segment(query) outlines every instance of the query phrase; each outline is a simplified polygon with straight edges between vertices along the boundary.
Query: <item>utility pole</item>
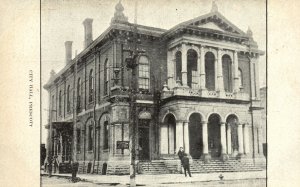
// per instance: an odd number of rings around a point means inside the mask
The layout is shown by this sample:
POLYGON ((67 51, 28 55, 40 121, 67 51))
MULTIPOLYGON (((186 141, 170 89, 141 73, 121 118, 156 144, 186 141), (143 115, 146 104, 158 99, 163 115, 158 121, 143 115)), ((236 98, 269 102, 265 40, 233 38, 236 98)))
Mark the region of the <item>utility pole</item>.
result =
POLYGON ((138 87, 137 82, 138 56, 142 53, 138 51, 137 46, 138 35, 137 34, 137 0, 135 3, 135 15, 133 29, 133 46, 134 44, 133 50, 129 50, 130 54, 130 56, 129 57, 125 59, 126 64, 128 69, 131 69, 131 81, 129 86, 130 112, 129 126, 130 132, 130 149, 131 147, 130 154, 131 159, 130 168, 130 187, 135 187, 136 185, 136 145, 137 137, 136 139, 137 127, 137 122, 136 107, 137 109, 136 100, 136 95, 138 87))

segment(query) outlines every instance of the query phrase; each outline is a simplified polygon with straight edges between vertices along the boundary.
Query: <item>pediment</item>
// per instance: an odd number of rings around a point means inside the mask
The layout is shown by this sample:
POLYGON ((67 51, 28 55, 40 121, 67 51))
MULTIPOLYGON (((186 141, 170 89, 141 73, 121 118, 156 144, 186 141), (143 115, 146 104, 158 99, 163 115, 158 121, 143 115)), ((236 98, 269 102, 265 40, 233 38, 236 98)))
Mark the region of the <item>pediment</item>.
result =
POLYGON ((245 35, 245 32, 244 32, 228 20, 221 14, 218 12, 211 12, 207 14, 193 19, 183 23, 184 24, 191 25, 203 28, 211 29, 220 31, 225 32, 233 33, 236 34, 245 35))
POLYGON ((215 30, 222 31, 223 32, 227 30, 225 30, 216 24, 212 22, 210 22, 200 25, 198 25, 198 27, 203 28, 215 30))

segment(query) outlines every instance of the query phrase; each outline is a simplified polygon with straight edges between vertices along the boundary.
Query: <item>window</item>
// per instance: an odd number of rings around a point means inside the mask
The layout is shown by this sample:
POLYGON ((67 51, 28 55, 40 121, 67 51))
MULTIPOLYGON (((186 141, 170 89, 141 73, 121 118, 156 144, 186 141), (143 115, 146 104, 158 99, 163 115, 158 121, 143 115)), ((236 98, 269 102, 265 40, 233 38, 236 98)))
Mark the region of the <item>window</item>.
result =
POLYGON ((67 112, 69 113, 71 109, 70 108, 70 85, 68 85, 67 90, 67 112))
POLYGON ((88 130, 88 149, 89 151, 93 150, 93 125, 89 125, 88 130))
POLYGON ((149 62, 147 57, 143 56, 142 55, 139 59, 139 67, 138 65, 139 71, 139 88, 142 89, 149 89, 149 62))
POLYGON ((107 58, 104 64, 104 95, 108 95, 109 83, 108 85, 109 76, 108 61, 108 60, 107 58))
POLYGON ((77 84, 77 110, 80 110, 81 108, 81 80, 79 77, 77 84))
POLYGON ((207 52, 205 55, 205 72, 206 82, 205 82, 207 90, 212 91, 216 90, 215 89, 215 72, 215 57, 213 53, 211 52, 207 52))
POLYGON ((77 152, 79 152, 81 148, 81 144, 80 146, 81 140, 81 133, 80 129, 77 129, 77 133, 76 131, 77 135, 77 152))
POLYGON ((175 74, 176 82, 178 79, 181 83, 182 79, 182 58, 181 60, 182 56, 180 51, 178 51, 178 53, 177 51, 175 55, 176 61, 176 76, 175 74))
POLYGON ((59 94, 59 114, 61 117, 62 113, 62 92, 60 89, 59 94))
POLYGON ((102 148, 107 149, 108 149, 109 145, 108 144, 108 135, 109 131, 108 127, 109 129, 108 122, 109 121, 105 121, 104 124, 104 147, 102 148))
POLYGON ((90 70, 89 79, 89 102, 92 102, 94 97, 93 98, 94 90, 94 82, 93 69, 90 70))
POLYGON ((242 88, 243 86, 243 78, 241 69, 238 69, 238 73, 239 83, 239 87, 242 88))
POLYGON ((227 92, 232 92, 232 63, 231 59, 229 55, 225 54, 226 55, 222 56, 222 64, 223 78, 224 90, 227 92))

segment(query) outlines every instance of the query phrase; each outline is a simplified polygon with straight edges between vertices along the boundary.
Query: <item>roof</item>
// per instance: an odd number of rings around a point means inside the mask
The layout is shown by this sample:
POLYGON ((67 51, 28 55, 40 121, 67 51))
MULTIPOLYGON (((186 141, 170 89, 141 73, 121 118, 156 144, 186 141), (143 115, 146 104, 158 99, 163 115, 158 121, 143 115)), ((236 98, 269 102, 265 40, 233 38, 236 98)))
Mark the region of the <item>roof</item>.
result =
MULTIPOLYGON (((203 31, 209 31, 221 34, 233 36, 234 37, 249 38, 249 35, 248 35, 228 20, 220 13, 216 10, 209 13, 189 20, 181 23, 175 26, 168 30, 160 28, 153 27, 136 24, 139 35, 140 34, 150 35, 156 37, 166 36, 174 32, 179 29, 186 28, 195 29, 203 31), (213 29, 203 27, 208 23, 214 23, 218 27, 221 29, 213 29)), ((76 61, 80 59, 85 55, 89 53, 94 47, 106 38, 111 31, 116 30, 122 30, 132 32, 135 25, 131 23, 124 21, 116 21, 111 23, 111 25, 98 37, 86 48, 82 51, 69 63, 61 70, 53 76, 51 76, 49 80, 44 86, 45 89, 49 89, 53 82, 71 67, 75 64, 76 61)), ((263 52, 257 49, 252 49, 253 51, 257 51, 261 54, 263 52)))

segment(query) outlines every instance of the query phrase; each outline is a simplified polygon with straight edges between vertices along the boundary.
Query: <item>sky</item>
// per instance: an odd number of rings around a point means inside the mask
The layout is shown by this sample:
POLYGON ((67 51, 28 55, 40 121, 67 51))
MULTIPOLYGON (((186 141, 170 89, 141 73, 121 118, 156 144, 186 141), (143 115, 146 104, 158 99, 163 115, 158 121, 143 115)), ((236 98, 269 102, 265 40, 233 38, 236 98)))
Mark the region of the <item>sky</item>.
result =
MULTIPOLYGON (((84 30, 82 22, 86 18, 93 18, 93 39, 96 39, 109 25, 114 13, 115 6, 120 0, 42 0, 41 27, 42 71, 41 73, 43 86, 49 79, 51 69, 58 73, 65 65, 65 50, 64 41, 73 41, 73 59, 76 51, 78 55, 83 50, 84 30)), ((138 0, 137 13, 137 20, 138 24, 162 28, 169 29, 181 22, 209 13, 211 9, 212 0, 138 0)), ((253 33, 253 38, 258 44, 260 50, 266 51, 266 6, 264 0, 216 0, 219 12, 239 28, 246 32, 249 26, 253 33)), ((42 143, 46 142, 46 131, 44 128, 48 121, 48 95, 46 90, 42 90, 42 143)), ((121 0, 124 7, 124 13, 128 18, 129 22, 133 22, 134 18, 134 0, 121 0)), ((260 57, 260 85, 263 86, 266 84, 265 76, 266 72, 266 55, 260 57)))

